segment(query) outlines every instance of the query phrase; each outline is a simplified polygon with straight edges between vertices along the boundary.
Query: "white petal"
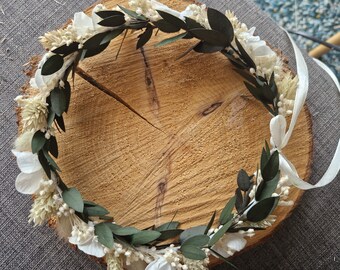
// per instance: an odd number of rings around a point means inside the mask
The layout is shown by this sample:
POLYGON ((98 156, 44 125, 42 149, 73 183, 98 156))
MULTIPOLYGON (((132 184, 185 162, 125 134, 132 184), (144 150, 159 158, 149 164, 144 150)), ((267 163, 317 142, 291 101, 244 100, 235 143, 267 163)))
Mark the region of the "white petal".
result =
POLYGON ((37 154, 34 154, 30 152, 21 152, 14 150, 12 150, 12 153, 16 156, 19 169, 24 173, 28 174, 36 172, 42 169, 42 167, 38 159, 38 158, 37 154))
POLYGON ((25 173, 21 173, 17 176, 15 184, 17 191, 23 194, 32 194, 36 193, 40 186, 41 179, 42 181, 43 179, 43 171, 39 170, 39 171, 32 173, 27 174, 25 173))
POLYGON ((213 249, 221 255, 225 257, 226 258, 230 257, 234 252, 242 250, 245 246, 247 242, 241 234, 237 233, 226 233, 213 247, 213 249))
POLYGON ((35 73, 34 81, 36 86, 40 89, 40 88, 44 88, 46 85, 43 79, 43 76, 41 74, 41 69, 37 69, 35 73))
POLYGON ((98 242, 96 238, 93 238, 92 241, 87 242, 86 244, 78 245, 78 248, 87 254, 94 256, 99 258, 104 256, 105 254, 104 250, 104 246, 98 242))
POLYGON ((280 149, 283 139, 285 135, 286 129, 286 119, 282 115, 278 115, 278 116, 273 117, 270 122, 271 141, 274 147, 278 147, 280 149))
POLYGON ((82 36, 84 36, 89 30, 93 30, 93 25, 92 18, 87 15, 83 12, 77 12, 76 14, 75 12, 74 18, 73 25, 76 31, 77 35, 82 36))
POLYGON ((254 55, 259 56, 273 56, 271 55, 275 54, 270 47, 266 46, 268 45, 262 45, 264 46, 253 47, 254 53, 254 55))
POLYGON ((237 233, 232 233, 225 235, 227 236, 226 238, 227 246, 231 249, 235 251, 239 251, 243 249, 245 246, 247 242, 241 234, 237 233))
POLYGON ((168 263, 164 257, 159 257, 158 259, 150 263, 145 269, 146 270, 174 270, 175 268, 171 266, 172 265, 168 263))
POLYGON ((180 13, 180 16, 185 17, 189 17, 189 19, 192 15, 193 17, 193 12, 190 8, 189 5, 185 10, 180 13))

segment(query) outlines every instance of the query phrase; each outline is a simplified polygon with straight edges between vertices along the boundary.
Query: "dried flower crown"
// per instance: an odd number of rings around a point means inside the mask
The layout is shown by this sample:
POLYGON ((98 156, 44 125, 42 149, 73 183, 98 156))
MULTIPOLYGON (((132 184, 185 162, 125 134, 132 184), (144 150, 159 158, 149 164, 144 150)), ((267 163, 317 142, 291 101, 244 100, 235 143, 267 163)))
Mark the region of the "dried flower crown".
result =
MULTIPOLYGON (((248 29, 246 25, 240 22, 230 10, 223 14, 214 9, 192 4, 181 13, 153 0, 130 0, 130 9, 119 6, 112 10, 108 10, 102 5, 98 5, 93 9, 92 18, 81 12, 75 14, 73 23, 62 29, 45 34, 40 40, 47 52, 40 62, 30 85, 35 91, 35 96, 20 96, 16 99, 21 110, 22 133, 17 140, 13 152, 17 158, 18 165, 21 171, 16 180, 16 188, 20 193, 36 195, 30 214, 30 220, 39 225, 52 218, 56 219, 57 229, 73 244, 86 253, 98 257, 105 257, 109 269, 122 269, 123 265, 128 268, 132 264, 132 269, 150 269, 207 269, 210 254, 223 260, 244 248, 246 244, 245 236, 252 237, 257 229, 263 229, 272 225, 276 218, 271 214, 278 204, 284 205, 292 204, 287 200, 291 184, 306 189, 311 187, 298 177, 295 168, 281 152, 287 144, 304 101, 309 82, 303 79, 302 86, 298 84, 298 77, 284 70, 282 59, 259 37, 254 35, 255 28, 248 29), (143 31, 138 37, 137 49, 145 45, 156 31, 168 33, 179 33, 160 42, 157 46, 163 46, 182 39, 198 40, 185 54, 191 51, 202 53, 220 52, 234 65, 235 69, 245 80, 245 85, 252 95, 263 104, 272 116, 270 124, 272 149, 266 144, 260 157, 260 168, 252 175, 240 169, 237 179, 238 187, 235 192, 235 196, 228 201, 218 219, 219 227, 213 229, 216 213, 208 220, 207 224, 183 230, 179 228, 180 223, 172 220, 160 226, 142 230, 132 227, 123 227, 113 222, 106 208, 92 202, 84 200, 77 189, 67 187, 59 175, 60 170, 54 159, 58 157, 58 146, 53 125, 59 130, 65 131, 63 116, 68 110, 71 94, 71 87, 68 79, 81 60, 97 55, 107 48, 111 40, 122 34, 126 34, 128 30, 143 31), (286 116, 293 114, 288 132, 286 132, 286 116), (165 240, 172 240, 172 244, 162 245, 165 240)), ((294 47, 298 60, 303 60, 298 49, 294 47)), ((302 61, 297 68, 303 71, 305 66, 302 61)))

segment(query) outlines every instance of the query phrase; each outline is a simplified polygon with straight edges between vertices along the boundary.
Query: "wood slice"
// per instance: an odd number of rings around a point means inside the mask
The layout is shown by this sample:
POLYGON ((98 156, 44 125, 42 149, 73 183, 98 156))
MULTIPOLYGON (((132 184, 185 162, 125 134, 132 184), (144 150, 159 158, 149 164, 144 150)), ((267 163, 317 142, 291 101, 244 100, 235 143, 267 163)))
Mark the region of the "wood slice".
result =
MULTIPOLYGON (((208 55, 191 53, 180 60, 175 59, 194 43, 189 40, 183 40, 165 47, 157 48, 153 45, 170 36, 160 33, 141 50, 136 50, 136 37, 141 33, 137 32, 127 35, 117 61, 115 56, 123 37, 116 38, 103 53, 81 63, 76 75, 69 113, 65 117, 66 133, 57 134, 60 151, 58 162, 62 170, 61 176, 68 186, 76 186, 86 200, 94 201, 108 208, 118 224, 137 227, 141 229, 169 221, 176 215, 175 219, 182 223, 181 227, 186 228, 207 223, 215 209, 220 213, 227 200, 233 196, 237 186, 236 179, 238 171, 242 168, 251 173, 256 171, 264 141, 270 139, 269 128, 270 116, 260 103, 253 98, 245 87, 242 79, 223 55, 217 53, 208 55), (125 101, 125 105, 115 99, 113 95, 125 101)), ((311 162, 312 144, 311 122, 306 106, 300 116, 292 137, 284 152, 296 167, 302 179, 308 177, 311 162)), ((275 212, 278 218, 274 226, 258 233, 248 240, 248 247, 252 246, 270 235, 295 207, 302 192, 292 187, 290 199, 296 202, 292 207, 279 206, 275 212)), ((174 9, 183 10, 191 1, 169 0, 163 2, 174 9)), ((126 1, 108 0, 103 3, 110 8, 119 3, 127 5, 126 1)))

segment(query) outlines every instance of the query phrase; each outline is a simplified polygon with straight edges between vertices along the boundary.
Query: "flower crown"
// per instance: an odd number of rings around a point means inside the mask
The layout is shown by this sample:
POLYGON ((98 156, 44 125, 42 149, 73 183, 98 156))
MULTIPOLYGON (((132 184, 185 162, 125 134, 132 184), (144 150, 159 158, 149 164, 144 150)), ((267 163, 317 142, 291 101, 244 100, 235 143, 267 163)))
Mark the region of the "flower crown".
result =
POLYGON ((339 146, 329 169, 319 183, 314 186, 300 179, 294 166, 284 155, 282 150, 287 145, 306 97, 308 88, 308 70, 300 51, 292 41, 297 61, 297 77, 286 70, 282 58, 259 37, 254 35, 255 27, 249 29, 245 24, 240 22, 232 12, 228 11, 224 14, 214 9, 201 5, 191 4, 183 12, 178 12, 154 0, 130 0, 130 9, 119 6, 110 10, 99 4, 93 9, 91 17, 81 12, 75 14, 73 22, 64 28, 47 33, 39 39, 47 52, 39 63, 34 76, 29 82, 34 94, 29 96, 18 96, 16 100, 21 110, 21 122, 22 132, 15 143, 14 153, 21 171, 16 180, 16 187, 19 192, 26 194, 34 194, 34 202, 28 219, 36 225, 40 225, 49 220, 53 220, 60 234, 85 253, 100 258, 105 256, 108 269, 164 269, 168 270, 181 269, 207 269, 210 254, 228 262, 227 258, 245 247, 247 242, 245 237, 251 237, 260 229, 264 229, 275 223, 275 216, 271 214, 278 205, 290 205, 294 202, 288 200, 290 185, 305 189, 322 186, 332 181, 338 172, 339 146), (191 51, 199 53, 221 53, 234 65, 235 69, 244 79, 245 85, 249 91, 268 111, 272 117, 270 123, 270 147, 267 142, 260 155, 260 166, 255 173, 248 174, 245 170, 240 170, 237 177, 238 187, 235 192, 235 196, 228 201, 218 218, 219 227, 213 228, 217 211, 207 220, 207 224, 186 229, 179 228, 180 223, 172 220, 160 226, 142 230, 132 227, 124 227, 115 223, 105 208, 93 202, 84 200, 76 188, 66 186, 59 174, 60 170, 54 158, 58 158, 58 146, 55 134, 56 129, 66 132, 63 116, 68 110, 71 94, 71 87, 68 80, 74 73, 79 62, 86 58, 92 57, 104 51, 112 40, 121 35, 125 35, 129 31, 141 31, 137 41, 137 49, 142 48, 150 39, 155 31, 176 34, 160 42, 155 46, 164 46, 182 39, 194 39, 196 43, 183 56, 191 51), (286 123, 286 116, 291 116, 289 128, 286 123))

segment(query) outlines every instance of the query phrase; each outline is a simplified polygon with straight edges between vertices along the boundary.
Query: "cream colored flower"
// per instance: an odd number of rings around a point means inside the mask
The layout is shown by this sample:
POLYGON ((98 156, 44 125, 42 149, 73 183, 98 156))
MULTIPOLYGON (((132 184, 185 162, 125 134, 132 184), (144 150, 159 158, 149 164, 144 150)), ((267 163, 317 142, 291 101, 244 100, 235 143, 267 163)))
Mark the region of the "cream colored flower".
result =
POLYGON ((22 119, 23 131, 36 131, 45 128, 47 123, 46 122, 48 111, 47 107, 48 105, 45 100, 45 99, 40 96, 36 96, 28 98, 24 98, 23 96, 19 96, 15 99, 18 104, 18 106, 22 108, 21 115, 22 119))
POLYGON ((98 238, 94 233, 94 225, 91 221, 87 224, 74 215, 73 214, 74 224, 72 228, 71 236, 69 238, 69 242, 72 244, 77 245, 79 249, 83 251, 83 252, 92 256, 99 257, 99 258, 104 256, 105 254, 105 247, 101 244, 98 242, 98 238))
POLYGON ((77 40, 77 35, 75 31, 74 30, 72 25, 69 25, 65 28, 52 31, 49 32, 38 38, 43 47, 48 50, 52 50, 62 46, 65 45, 69 45, 73 42, 77 40))
POLYGON ((187 6, 185 10, 181 12, 181 14, 183 17, 187 17, 192 19, 199 23, 200 24, 205 28, 207 29, 211 29, 210 25, 209 24, 207 16, 207 12, 206 5, 201 5, 191 4, 187 6))
POLYGON ((146 270, 175 270, 175 266, 174 268, 162 255, 161 257, 159 257, 155 260, 150 263, 145 269, 146 270))
POLYGON ((227 233, 213 246, 213 250, 214 250, 221 255, 226 258, 233 255, 234 253, 239 251, 243 249, 246 245, 247 241, 245 240, 243 235, 239 233, 227 233))
POLYGON ((158 13, 157 10, 163 11, 183 20, 184 20, 184 18, 181 14, 181 13, 177 11, 172 9, 165 5, 157 1, 153 0, 130 0, 129 3, 130 8, 138 14, 140 15, 142 14, 151 21, 157 21, 161 19, 161 17, 158 13))
POLYGON ((18 192, 25 194, 35 194, 39 189, 42 181, 46 180, 46 174, 45 174, 36 154, 32 154, 31 152, 20 152, 12 149, 12 153, 16 156, 18 166, 21 172, 16 179, 15 186, 18 192))
POLYGON ((33 222, 35 226, 37 225, 41 225, 54 215, 56 211, 56 205, 53 196, 55 192, 55 185, 53 181, 51 180, 47 180, 49 181, 42 181, 41 183, 41 187, 38 192, 31 209, 30 211, 29 218, 29 222, 33 222))

